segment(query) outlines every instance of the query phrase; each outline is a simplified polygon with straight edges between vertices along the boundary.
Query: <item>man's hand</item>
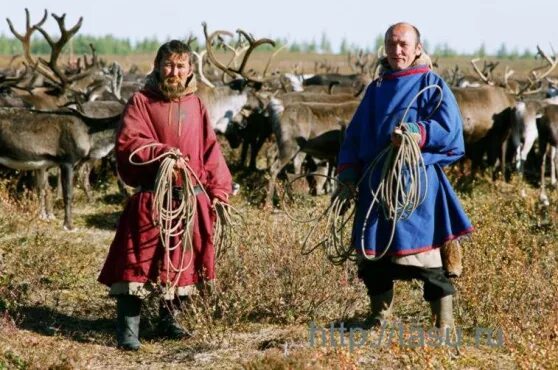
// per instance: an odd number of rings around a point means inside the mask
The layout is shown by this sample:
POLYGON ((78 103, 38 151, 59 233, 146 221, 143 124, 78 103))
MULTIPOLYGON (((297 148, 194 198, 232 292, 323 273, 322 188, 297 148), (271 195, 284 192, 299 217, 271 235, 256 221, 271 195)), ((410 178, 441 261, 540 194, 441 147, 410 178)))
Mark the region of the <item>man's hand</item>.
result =
POLYGON ((356 193, 356 188, 354 183, 350 182, 345 183, 339 182, 336 188, 331 197, 331 203, 339 202, 341 208, 340 209, 339 214, 342 215, 350 208, 351 202, 355 199, 356 193))
POLYGON ((422 138, 418 123, 408 122, 407 123, 403 123, 395 128, 391 135, 391 141, 394 146, 398 148, 401 144, 403 139, 403 133, 410 135, 414 139, 416 143, 420 145, 422 138))
POLYGON ((231 224, 231 220, 230 207, 227 202, 224 201, 216 197, 217 198, 214 198, 212 202, 212 206, 214 209, 217 217, 220 221, 223 226, 226 226, 231 224))
POLYGON ((174 165, 173 172, 173 181, 177 181, 181 178, 181 174, 187 169, 187 162, 188 162, 187 158, 183 157, 184 156, 179 156, 176 161, 174 165))
POLYGON ((398 147, 401 145, 403 138, 402 139, 403 132, 401 128, 402 127, 396 127, 392 133, 391 136, 391 141, 393 145, 393 146, 398 147))
POLYGON ((337 178, 337 184, 336 188, 331 197, 331 203, 337 202, 341 207, 339 213, 342 216, 350 207, 351 201, 356 198, 356 184, 360 176, 354 166, 345 166, 345 168, 338 173, 337 178))

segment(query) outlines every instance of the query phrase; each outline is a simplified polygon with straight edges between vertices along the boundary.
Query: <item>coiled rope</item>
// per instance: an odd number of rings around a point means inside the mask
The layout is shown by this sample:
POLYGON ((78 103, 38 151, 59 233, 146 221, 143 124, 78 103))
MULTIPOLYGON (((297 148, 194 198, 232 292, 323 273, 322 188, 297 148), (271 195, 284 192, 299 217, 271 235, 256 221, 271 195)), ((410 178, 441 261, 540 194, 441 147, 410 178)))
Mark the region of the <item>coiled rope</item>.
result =
MULTIPOLYGON (((132 152, 129 157, 129 162, 134 165, 142 166, 161 161, 155 178, 154 195, 151 213, 153 224, 159 227, 159 235, 164 251, 164 264, 170 272, 176 273, 174 280, 165 282, 166 288, 173 288, 177 286, 182 273, 190 268, 194 258, 192 240, 194 222, 196 214, 196 187, 210 199, 208 194, 193 169, 189 166, 187 157, 182 156, 178 149, 172 149, 146 162, 137 162, 133 160, 134 155, 142 150, 163 145, 159 143, 152 143, 140 147, 132 152), (172 252, 179 247, 182 247, 178 265, 173 264, 171 257, 172 252), (175 178, 175 167, 177 162, 182 159, 184 166, 178 168, 178 178, 175 178), (176 192, 176 183, 181 183, 180 192, 176 192), (190 252, 190 258, 185 266, 185 263, 188 252, 190 252), (173 244, 174 238, 180 238, 178 242, 173 244)), ((216 221, 214 227, 214 244, 217 257, 224 246, 230 246, 233 221, 231 221, 236 214, 240 214, 235 208, 215 198, 213 204, 216 214, 216 221)))
MULTIPOLYGON (((349 207, 349 213, 344 212, 348 203, 341 202, 339 199, 333 199, 325 210, 316 216, 310 218, 304 219, 296 217, 292 214, 285 200, 286 191, 282 193, 281 202, 284 211, 288 218, 296 223, 307 224, 311 224, 310 230, 304 238, 302 243, 301 254, 307 255, 321 247, 325 249, 327 258, 335 265, 339 265, 352 256, 345 254, 351 250, 343 246, 343 242, 345 227, 346 223, 352 220, 352 216, 354 213, 354 207, 349 207), (322 238, 311 246, 308 245, 312 237, 317 231, 323 220, 325 220, 326 236, 322 238)), ((293 183, 301 179, 312 176, 319 177, 325 177, 326 179, 335 181, 339 187, 347 187, 347 185, 342 183, 336 178, 318 173, 312 173, 308 174, 303 174, 295 177, 286 185, 289 189, 293 183)))
POLYGON ((196 212, 196 193, 193 178, 205 194, 208 195, 201 183, 189 165, 187 159, 183 161, 186 165, 178 170, 178 176, 182 183, 181 191, 177 193, 173 191, 176 181, 174 173, 175 166, 178 160, 183 157, 177 149, 173 149, 145 162, 135 162, 132 157, 142 150, 163 145, 159 143, 152 143, 140 147, 132 152, 129 157, 129 163, 140 166, 147 165, 161 161, 155 178, 154 195, 151 213, 153 224, 159 227, 159 235, 164 251, 164 264, 170 272, 175 272, 175 277, 172 282, 168 280, 165 284, 168 289, 176 287, 182 273, 190 267, 193 261, 192 234, 194 219, 196 212), (182 246, 178 267, 174 265, 171 258, 171 252, 182 246), (190 252, 190 258, 186 266, 184 263, 188 252, 190 252), (171 244, 175 237, 181 238, 176 244, 171 244), (178 199, 173 199, 173 195, 178 195, 178 199), (177 205, 173 206, 174 200, 178 201, 177 205))
POLYGON ((220 258, 227 250, 233 250, 233 234, 235 234, 235 229, 241 224, 245 225, 245 222, 240 211, 230 204, 216 200, 214 204, 216 215, 214 238, 215 255, 216 259, 220 258))
MULTIPOLYGON (((391 246, 395 233, 397 222, 408 218, 424 200, 426 195, 428 186, 425 166, 419 146, 411 132, 401 129, 410 109, 421 94, 430 89, 437 89, 439 93, 439 100, 427 119, 431 117, 441 105, 443 97, 443 92, 440 86, 433 84, 425 87, 416 94, 408 105, 395 131, 401 138, 401 143, 398 147, 391 143, 375 157, 355 185, 355 190, 368 177, 368 187, 372 196, 372 200, 366 212, 361 231, 359 246, 362 256, 368 260, 375 261, 383 257, 391 246), (365 233, 372 211, 377 204, 382 208, 384 218, 392 223, 389 241, 383 251, 376 257, 367 255, 365 249, 365 233), (372 177, 368 175, 374 172, 382 162, 380 181, 376 189, 373 190, 372 177), (425 181, 424 187, 421 183, 421 173, 425 181)), ((294 221, 304 223, 313 223, 302 244, 302 253, 307 255, 321 246, 325 248, 327 258, 334 264, 339 265, 348 260, 357 260, 356 250, 350 245, 344 245, 345 231, 348 222, 352 220, 355 209, 351 204, 356 204, 356 191, 335 178, 320 174, 310 174, 316 176, 322 176, 337 182, 337 186, 344 187, 341 191, 350 192, 351 196, 344 199, 335 197, 327 208, 318 216, 305 221, 293 217, 284 205, 286 215, 294 221), (320 222, 326 219, 326 228, 328 235, 310 247, 306 246, 317 229, 320 222)), ((293 179, 289 184, 303 177, 309 175, 302 175, 293 179)))
MULTIPOLYGON (((180 268, 173 265, 170 260, 171 251, 182 245, 183 247, 179 266, 182 266, 188 250, 192 251, 192 231, 196 208, 196 187, 210 199, 210 197, 188 162, 177 149, 170 150, 146 162, 135 162, 132 157, 142 150, 163 145, 159 143, 153 143, 141 147, 132 152, 129 157, 129 163, 136 165, 146 165, 161 161, 159 168, 156 175, 154 201, 152 207, 152 219, 155 226, 159 226, 161 242, 165 250, 165 259, 172 270, 177 273, 176 278, 171 286, 176 286, 181 273, 189 268, 193 258, 193 252, 186 267, 180 268), (178 172, 183 187, 179 193, 178 206, 172 207, 172 196, 178 194, 172 190, 176 182, 173 174, 176 163, 180 157, 185 159, 185 168, 181 168, 178 172), (181 236, 180 242, 171 246, 171 238, 181 236)), ((216 259, 225 251, 232 248, 232 236, 234 228, 242 217, 241 212, 231 205, 215 198, 212 205, 216 213, 213 237, 216 259)))

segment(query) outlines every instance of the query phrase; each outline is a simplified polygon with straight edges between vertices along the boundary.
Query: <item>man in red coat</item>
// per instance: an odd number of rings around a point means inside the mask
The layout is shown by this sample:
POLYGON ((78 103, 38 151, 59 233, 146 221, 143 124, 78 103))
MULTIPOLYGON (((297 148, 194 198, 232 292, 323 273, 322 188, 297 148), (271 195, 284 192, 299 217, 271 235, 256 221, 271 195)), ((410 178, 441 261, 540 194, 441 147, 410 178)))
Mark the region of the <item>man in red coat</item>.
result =
POLYGON ((215 215, 212 205, 215 201, 227 202, 232 180, 204 106, 194 93, 196 89, 191 62, 189 46, 179 41, 173 40, 162 45, 157 52, 153 71, 148 77, 144 88, 131 97, 124 111, 121 126, 117 134, 116 153, 119 174, 126 183, 140 190, 129 199, 121 216, 116 233, 98 281, 110 287, 110 294, 117 297, 117 341, 120 348, 134 350, 139 348, 139 328, 141 301, 153 287, 162 286, 164 299, 161 305, 161 328, 166 336, 177 338, 185 337, 187 333, 176 323, 175 314, 181 297, 195 293, 200 286, 211 284, 215 278, 214 249, 212 238, 215 215), (147 162, 169 151, 181 154, 174 167, 177 172, 188 165, 200 182, 196 187, 196 208, 191 239, 191 247, 184 251, 182 246, 166 252, 161 242, 159 226, 154 225, 151 210, 154 200, 154 183, 161 160, 144 166, 131 163, 130 156, 134 152, 132 163, 147 162))

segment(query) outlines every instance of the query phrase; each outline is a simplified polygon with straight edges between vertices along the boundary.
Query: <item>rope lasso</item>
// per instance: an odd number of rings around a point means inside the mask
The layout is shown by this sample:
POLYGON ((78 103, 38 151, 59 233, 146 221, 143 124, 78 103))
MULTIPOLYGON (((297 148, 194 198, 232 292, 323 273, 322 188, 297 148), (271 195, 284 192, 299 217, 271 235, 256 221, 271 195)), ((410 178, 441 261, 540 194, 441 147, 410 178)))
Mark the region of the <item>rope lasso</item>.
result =
MULTIPOLYGON (((188 165, 188 159, 183 157, 178 149, 173 149, 145 162, 135 162, 132 157, 142 150, 163 145, 159 143, 153 143, 139 147, 129 155, 129 163, 136 165, 146 165, 161 161, 155 178, 154 197, 152 208, 152 219, 155 226, 159 226, 161 242, 165 252, 165 260, 169 270, 176 273, 176 277, 171 285, 167 283, 167 287, 174 288, 178 282, 181 274, 189 268, 193 260, 192 239, 192 233, 196 209, 196 187, 210 199, 210 197, 192 168, 188 165), (177 193, 173 190, 176 182, 174 177, 175 165, 180 158, 184 158, 184 167, 178 167, 178 175, 182 184, 181 191, 177 193), (173 264, 170 257, 172 251, 181 246, 182 250, 178 267, 173 264), (185 257, 188 251, 192 252, 188 263, 184 268, 185 257), (170 240, 175 237, 181 237, 180 241, 172 246, 170 240), (178 205, 173 208, 173 195, 178 195, 178 205)), ((232 206, 215 198, 212 204, 216 213, 216 220, 214 226, 214 243, 216 259, 220 256, 222 250, 231 248, 234 218, 241 217, 240 212, 232 206)))
POLYGON ((214 236, 215 258, 218 259, 224 252, 233 248, 233 241, 232 236, 234 233, 235 226, 239 224, 239 218, 244 224, 244 220, 240 211, 228 203, 217 200, 214 203, 216 218, 214 229, 215 231, 214 236))
POLYGON ((184 166, 178 168, 178 176, 182 183, 181 191, 177 193, 174 186, 176 180, 174 174, 176 162, 183 156, 177 149, 168 151, 150 160, 143 162, 135 162, 133 158, 139 151, 163 145, 159 143, 152 143, 140 147, 132 152, 129 157, 129 163, 140 166, 147 165, 161 161, 155 178, 154 195, 151 212, 153 224, 159 227, 159 235, 164 251, 164 261, 168 271, 175 273, 175 278, 172 282, 168 281, 165 283, 167 288, 172 288, 176 287, 182 273, 188 269, 193 261, 192 233, 196 208, 196 186, 198 186, 205 195, 209 197, 195 173, 188 163, 187 159, 183 160, 184 166), (180 247, 182 246, 178 267, 174 265, 171 259, 171 252, 180 247), (190 252, 190 258, 187 264, 183 268, 187 252, 190 252), (175 237, 181 238, 176 244, 170 245, 175 237), (175 200, 179 201, 177 205, 173 206, 175 200))
MULTIPOLYGON (((422 157, 421 150, 411 133, 401 128, 411 107, 419 96, 429 89, 435 88, 440 92, 437 104, 426 119, 430 118, 442 104, 443 92, 440 86, 432 84, 420 90, 413 98, 407 107, 395 131, 401 136, 401 143, 398 148, 391 143, 375 157, 355 185, 356 190, 367 176, 375 171, 381 161, 383 162, 379 183, 375 191, 372 185, 370 175, 368 185, 373 199, 366 212, 361 231, 361 236, 359 246, 363 257, 368 260, 375 261, 383 257, 389 249, 393 241, 397 222, 408 218, 424 200, 428 186, 425 165, 422 157), (380 255, 376 257, 369 257, 366 253, 364 245, 366 227, 375 204, 381 205, 385 219, 393 222, 388 243, 380 255), (425 182, 424 188, 421 183, 421 172, 425 182), (405 188, 405 182, 410 185, 405 188)), ((356 260, 357 256, 355 249, 351 245, 343 246, 344 229, 354 213, 354 207, 348 217, 342 218, 347 209, 351 207, 351 200, 356 204, 356 191, 351 189, 351 197, 343 199, 335 197, 327 208, 322 214, 307 221, 296 220, 286 211, 288 217, 299 222, 314 222, 302 245, 302 254, 310 253, 320 246, 324 246, 329 260, 335 264, 341 264, 348 260, 356 260), (329 236, 321 240, 312 247, 307 249, 308 241, 317 228, 319 222, 326 218, 326 227, 329 232, 329 236)), ((316 174, 337 181, 340 186, 348 186, 336 179, 323 175, 316 174)), ((305 175, 301 175, 290 182, 295 181, 305 175)))
MULTIPOLYGON (((310 230, 303 239, 301 250, 301 254, 308 255, 320 247, 324 247, 328 259, 335 265, 341 264, 348 259, 352 259, 351 250, 343 247, 343 233, 347 222, 351 221, 354 213, 354 207, 346 214, 345 204, 338 199, 333 199, 325 210, 317 215, 307 219, 302 219, 294 216, 289 209, 285 200, 285 196, 288 192, 283 192, 281 199, 281 203, 286 216, 291 220, 298 223, 312 223, 310 230), (322 238, 316 243, 309 247, 308 244, 313 236, 316 232, 321 221, 325 220, 326 237, 322 238)), ((324 177, 329 180, 336 181, 338 186, 347 186, 340 182, 337 178, 318 173, 311 173, 297 176, 289 181, 287 188, 292 184, 298 180, 309 176, 324 177)))

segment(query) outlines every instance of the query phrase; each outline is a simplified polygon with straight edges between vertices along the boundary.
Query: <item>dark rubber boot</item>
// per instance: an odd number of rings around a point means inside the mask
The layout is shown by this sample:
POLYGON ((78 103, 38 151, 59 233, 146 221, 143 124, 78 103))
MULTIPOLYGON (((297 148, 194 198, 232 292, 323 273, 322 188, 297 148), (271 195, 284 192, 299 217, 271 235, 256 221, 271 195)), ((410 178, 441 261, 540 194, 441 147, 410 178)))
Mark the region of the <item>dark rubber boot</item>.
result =
POLYGON ((131 350, 135 351, 140 348, 139 335, 140 314, 141 308, 141 299, 135 296, 127 295, 117 296, 117 324, 116 329, 118 348, 125 350, 131 350))
POLYGON ((160 317, 159 328, 161 334, 170 339, 184 339, 188 338, 192 335, 182 327, 177 321, 177 317, 180 311, 180 300, 175 298, 174 300, 162 300, 159 307, 159 313, 160 317))
POLYGON ((376 295, 370 297, 371 301, 371 313, 366 321, 365 326, 370 328, 373 327, 379 327, 386 324, 388 319, 391 314, 392 305, 393 301, 393 291, 392 289, 383 293, 376 295))

